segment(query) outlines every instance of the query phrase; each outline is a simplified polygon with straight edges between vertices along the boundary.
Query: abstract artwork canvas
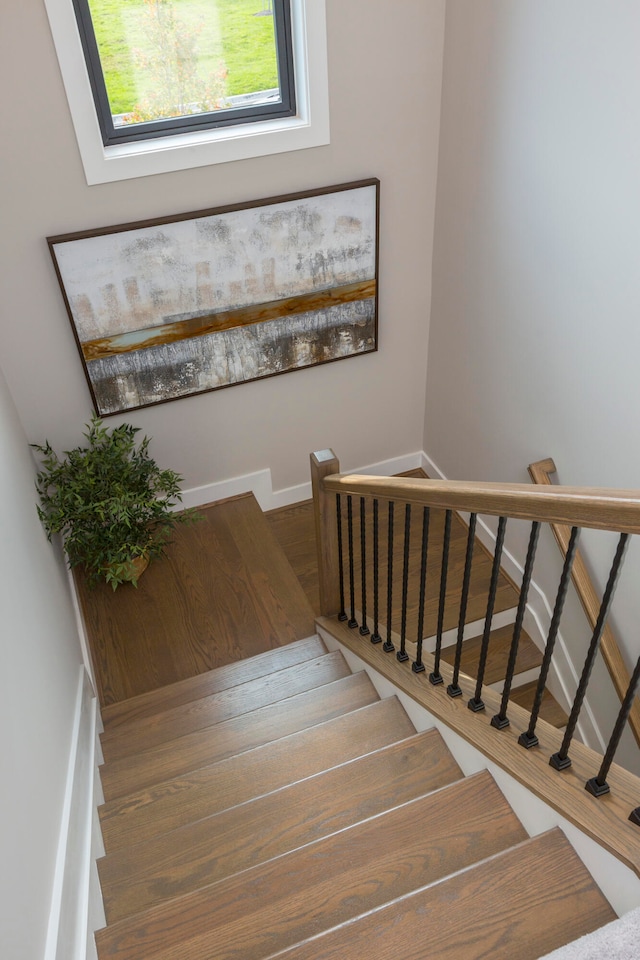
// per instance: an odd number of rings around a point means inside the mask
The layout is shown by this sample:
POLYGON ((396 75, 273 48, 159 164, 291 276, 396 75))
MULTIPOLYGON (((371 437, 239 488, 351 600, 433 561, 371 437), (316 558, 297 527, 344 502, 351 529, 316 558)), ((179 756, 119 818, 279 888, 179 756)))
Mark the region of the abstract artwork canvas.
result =
POLYGON ((105 416, 374 351, 377 347, 379 180, 374 179, 156 220, 47 238, 97 414, 105 416))

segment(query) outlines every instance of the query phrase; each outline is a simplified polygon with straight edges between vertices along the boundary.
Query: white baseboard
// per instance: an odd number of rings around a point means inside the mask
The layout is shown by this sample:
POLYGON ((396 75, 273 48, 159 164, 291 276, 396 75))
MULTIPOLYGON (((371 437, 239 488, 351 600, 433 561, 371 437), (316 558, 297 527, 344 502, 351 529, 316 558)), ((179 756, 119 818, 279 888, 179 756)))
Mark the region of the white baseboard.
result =
POLYGON ((534 795, 498 766, 490 761, 479 751, 407 695, 395 688, 393 684, 320 628, 318 632, 329 650, 341 649, 353 673, 365 669, 381 697, 397 696, 418 732, 433 728, 437 729, 465 775, 471 775, 485 769, 489 771, 529 835, 535 836, 556 826, 561 828, 617 914, 621 916, 640 905, 640 877, 565 819, 560 814, 534 795))
POLYGON ((97 704, 90 681, 85 669, 80 667, 74 721, 57 855, 44 960, 85 960, 93 934, 92 924, 100 925, 101 900, 95 889, 92 849, 92 840, 95 805, 94 791, 95 769, 95 748, 97 737, 97 704))
MULTIPOLYGON (((256 472, 189 489, 183 491, 182 507, 197 507, 248 492, 253 493, 262 509, 266 511, 293 504, 312 498, 311 481, 277 490, 273 489, 271 469, 267 468, 256 472)), ((353 467, 340 464, 343 472, 373 475, 389 476, 422 466, 422 451, 412 453, 365 466, 353 467)))

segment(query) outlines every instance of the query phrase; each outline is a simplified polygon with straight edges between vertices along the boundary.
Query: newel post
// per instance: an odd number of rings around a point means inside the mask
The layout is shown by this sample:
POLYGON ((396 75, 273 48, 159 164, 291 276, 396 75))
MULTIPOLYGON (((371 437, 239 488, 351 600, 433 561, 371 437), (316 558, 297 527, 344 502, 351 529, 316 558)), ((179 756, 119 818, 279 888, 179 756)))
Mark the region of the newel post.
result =
POLYGON ((323 481, 326 476, 339 473, 340 469, 339 461, 331 449, 313 452, 310 457, 317 550, 321 616, 332 616, 340 612, 340 594, 336 513, 336 495, 326 493, 323 488, 323 481))

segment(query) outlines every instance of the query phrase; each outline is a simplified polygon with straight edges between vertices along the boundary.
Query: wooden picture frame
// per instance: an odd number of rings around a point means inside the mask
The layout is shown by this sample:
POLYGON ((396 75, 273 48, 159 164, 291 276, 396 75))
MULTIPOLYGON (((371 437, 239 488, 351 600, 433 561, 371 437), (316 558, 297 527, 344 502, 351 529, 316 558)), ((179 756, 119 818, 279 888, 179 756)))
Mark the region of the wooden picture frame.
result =
POLYGON ((379 182, 376 178, 196 212, 53 237, 47 239, 96 412, 103 417, 375 351, 378 341, 379 182))

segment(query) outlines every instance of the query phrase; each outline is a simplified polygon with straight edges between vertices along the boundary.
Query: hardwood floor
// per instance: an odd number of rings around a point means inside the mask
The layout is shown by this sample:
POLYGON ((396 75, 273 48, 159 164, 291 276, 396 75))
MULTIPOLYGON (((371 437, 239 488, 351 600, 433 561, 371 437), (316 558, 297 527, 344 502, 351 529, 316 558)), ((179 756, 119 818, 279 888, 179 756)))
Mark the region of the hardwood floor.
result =
POLYGON ((166 557, 152 564, 141 578, 137 589, 125 584, 114 592, 105 583, 89 590, 81 573, 75 577, 90 647, 101 706, 112 704, 133 696, 306 637, 315 632, 313 610, 252 493, 201 508, 202 520, 192 525, 178 527, 166 557))

